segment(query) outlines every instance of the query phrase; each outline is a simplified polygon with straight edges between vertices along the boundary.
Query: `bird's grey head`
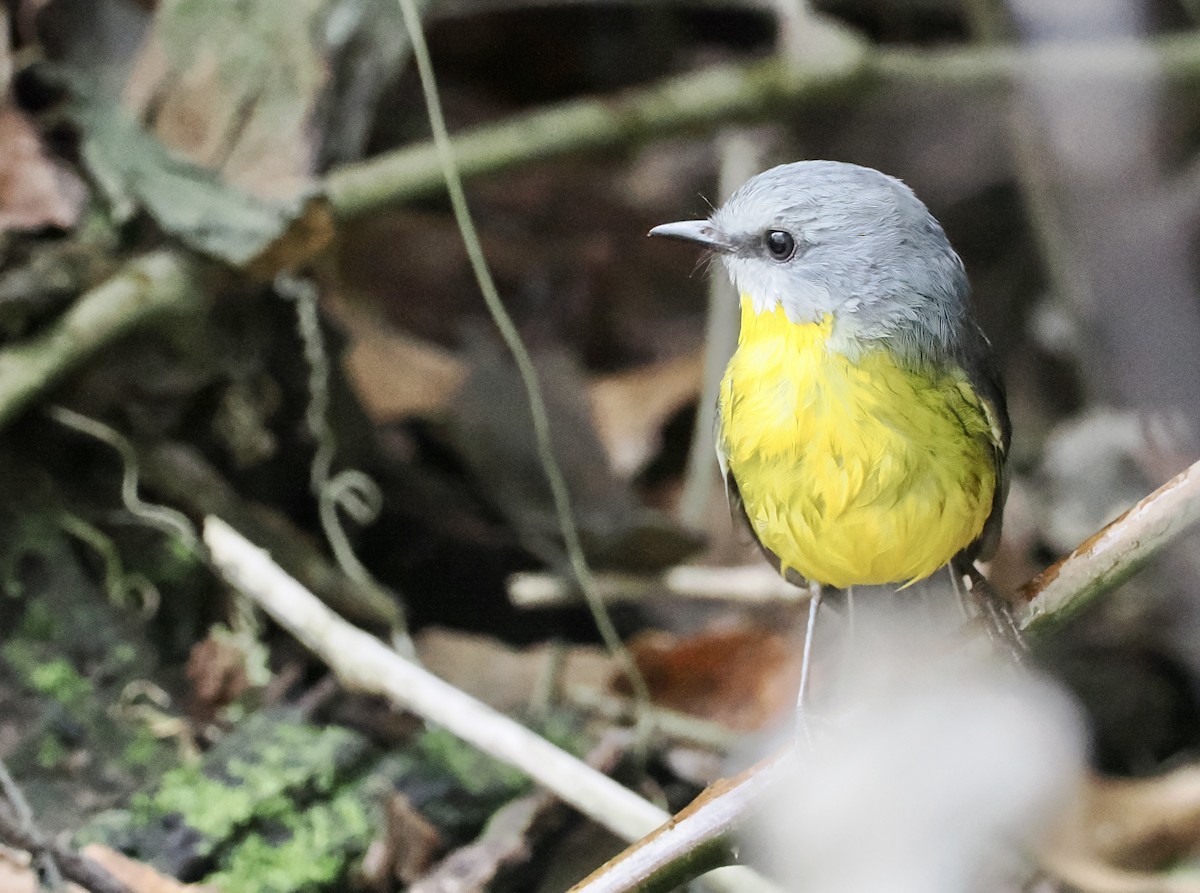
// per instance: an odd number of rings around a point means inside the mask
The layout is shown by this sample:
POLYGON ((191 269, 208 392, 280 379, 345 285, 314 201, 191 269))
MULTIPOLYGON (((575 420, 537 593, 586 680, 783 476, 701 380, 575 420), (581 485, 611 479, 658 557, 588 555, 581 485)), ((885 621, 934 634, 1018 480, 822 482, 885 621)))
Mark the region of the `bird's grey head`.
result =
POLYGON ((805 161, 775 167, 750 179, 707 221, 688 221, 655 227, 650 234, 686 239, 703 245, 719 255, 736 287, 761 312, 780 306, 795 322, 816 322, 831 314, 837 328, 853 340, 895 339, 895 343, 937 355, 939 348, 953 347, 967 314, 968 286, 962 264, 938 223, 912 191, 898 180, 869 168, 832 161, 805 161))

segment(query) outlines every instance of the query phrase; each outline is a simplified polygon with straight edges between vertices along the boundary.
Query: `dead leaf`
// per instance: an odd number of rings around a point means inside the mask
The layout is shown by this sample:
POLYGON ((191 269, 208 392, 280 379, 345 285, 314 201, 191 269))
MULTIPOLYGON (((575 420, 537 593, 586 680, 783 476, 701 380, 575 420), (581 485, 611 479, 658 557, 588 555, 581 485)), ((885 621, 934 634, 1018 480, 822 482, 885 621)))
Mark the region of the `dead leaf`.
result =
POLYGON ((376 423, 383 424, 414 416, 432 417, 441 414, 453 400, 468 375, 464 362, 448 351, 395 330, 376 326, 359 326, 352 334, 353 342, 344 360, 347 373, 368 413, 376 423))
MULTIPOLYGON (((643 507, 630 485, 615 475, 595 429, 591 411, 584 398, 585 382, 579 360, 560 345, 538 349, 533 355, 554 451, 571 499, 584 551, 597 568, 655 570, 677 564, 701 545, 697 535, 682 528, 665 514, 643 507)), ((448 431, 453 447, 493 507, 511 524, 524 548, 550 566, 560 566, 564 560, 562 533, 548 480, 539 453, 527 394, 516 367, 507 353, 493 341, 479 335, 471 343, 469 376, 457 394, 448 431)))
POLYGON ((388 798, 386 806, 386 825, 385 836, 373 842, 363 860, 363 879, 371 886, 381 890, 393 890, 395 879, 407 886, 426 874, 433 862, 434 858, 444 847, 438 829, 401 793, 395 792, 388 798))
POLYGON ((1115 869, 1128 870, 1160 869, 1186 856, 1200 853, 1200 766, 1190 765, 1161 776, 1141 779, 1114 779, 1093 776, 1081 793, 1078 807, 1071 821, 1062 828, 1047 850, 1052 862, 1105 865, 1115 869))
POLYGON ((537 690, 551 680, 559 690, 569 690, 575 686, 602 687, 613 671, 613 661, 601 648, 590 646, 563 647, 544 645, 522 649, 512 648, 490 637, 431 627, 417 635, 416 646, 422 664, 434 674, 502 712, 516 712, 528 706, 537 690))
POLYGON ((598 435, 609 457, 613 470, 622 477, 630 477, 640 471, 659 450, 663 428, 673 415, 698 398, 702 387, 705 352, 698 350, 685 355, 599 378, 590 383, 588 394, 598 435))
MULTIPOLYGON (((213 172, 172 155, 154 136, 114 108, 94 97, 76 102, 71 111, 84 131, 83 158, 96 182, 109 202, 111 213, 118 222, 129 219, 142 208, 165 230, 193 249, 243 268, 253 264, 285 239, 294 225, 303 226, 308 205, 317 198, 306 194, 272 204, 222 184, 213 172)), ((293 252, 279 252, 286 257, 293 252)))
POLYGON ((183 884, 146 864, 133 859, 100 844, 90 844, 82 850, 83 855, 95 861, 130 889, 131 893, 219 893, 214 888, 202 885, 183 884))
POLYGON ((0 847, 0 891, 7 893, 38 893, 39 887, 37 876, 33 870, 28 855, 23 852, 0 847))
POLYGON ((192 684, 189 712, 197 721, 208 722, 215 718, 223 708, 234 702, 248 690, 249 682, 244 651, 227 638, 210 635, 191 648, 186 668, 186 676, 192 684))
POLYGON ((0 230, 32 230, 52 226, 66 229, 76 224, 86 197, 85 186, 71 170, 50 157, 45 151, 39 135, 25 114, 12 106, 0 108, 0 230))
POLYGON ((217 0, 200 4, 173 2, 159 4, 144 44, 125 87, 124 106, 119 106, 88 83, 77 83, 73 114, 84 130, 83 157, 119 222, 144 209, 164 229, 192 248, 239 267, 264 281, 315 256, 331 240, 334 226, 315 179, 318 129, 314 117, 323 110, 330 77, 327 18, 336 13, 326 0, 245 4, 236 0, 217 0))
POLYGON ((161 4, 125 90, 125 106, 146 123, 165 146, 198 165, 219 172, 222 181, 261 199, 286 201, 310 190, 315 157, 311 119, 330 75, 317 42, 317 23, 326 4, 321 0, 301 0, 245 4, 239 0, 211 0, 202 4, 174 2, 161 4))
MULTIPOLYGON (((763 627, 747 626, 730 629, 710 630, 682 638, 663 632, 644 633, 631 641, 629 647, 650 689, 653 700, 658 705, 711 720, 737 730, 756 730, 773 721, 794 704, 800 656, 788 636, 763 627)), ((618 689, 628 685, 619 675, 615 684, 618 689)))

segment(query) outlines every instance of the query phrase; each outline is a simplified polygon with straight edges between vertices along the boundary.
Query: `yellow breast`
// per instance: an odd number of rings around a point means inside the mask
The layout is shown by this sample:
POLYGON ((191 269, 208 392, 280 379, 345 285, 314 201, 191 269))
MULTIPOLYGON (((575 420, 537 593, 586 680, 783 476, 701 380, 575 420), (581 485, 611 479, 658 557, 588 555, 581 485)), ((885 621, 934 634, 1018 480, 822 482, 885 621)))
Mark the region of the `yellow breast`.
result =
POLYGON ((780 308, 759 314, 743 294, 740 344, 728 367, 721 389, 719 447, 737 484, 754 533, 786 570, 792 568, 811 581, 842 588, 854 585, 910 582, 931 574, 978 537, 991 510, 996 474, 991 427, 986 411, 962 374, 904 369, 883 349, 871 348, 853 359, 829 347, 834 321, 803 325, 790 322, 780 308))

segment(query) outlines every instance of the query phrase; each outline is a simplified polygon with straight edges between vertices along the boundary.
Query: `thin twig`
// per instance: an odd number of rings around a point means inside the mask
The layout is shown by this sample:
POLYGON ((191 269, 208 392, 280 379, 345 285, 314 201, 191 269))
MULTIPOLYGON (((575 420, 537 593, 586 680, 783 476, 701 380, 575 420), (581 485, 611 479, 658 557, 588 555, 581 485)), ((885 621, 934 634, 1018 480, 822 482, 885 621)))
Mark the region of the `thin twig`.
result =
POLYGON ((61 889, 64 876, 94 893, 130 893, 127 887, 92 859, 60 845, 36 826, 31 809, 19 787, 8 771, 6 765, 0 760, 0 794, 8 805, 0 801, 0 840, 29 853, 47 874, 50 887, 56 890, 61 889))
POLYGON ((192 516, 219 515, 270 550, 280 564, 336 611, 372 629, 394 629, 401 624, 398 595, 380 584, 352 580, 315 548, 311 539, 282 514, 262 504, 245 500, 195 447, 179 442, 164 441, 143 452, 139 458, 147 486, 162 499, 180 505, 192 516))
MULTIPOLYGON (((720 753, 730 753, 745 736, 721 724, 684 713, 659 707, 652 707, 649 712, 654 730, 664 738, 687 745, 703 748, 720 753)), ((578 685, 565 692, 569 702, 594 712, 611 721, 628 721, 634 712, 634 705, 626 699, 606 694, 595 688, 578 685)))
MULTIPOLYGON (((229 583, 263 607, 274 619, 323 660, 349 689, 384 695, 402 707, 447 730, 481 750, 521 770, 579 810, 626 841, 639 839, 670 819, 670 815, 524 727, 407 660, 379 640, 345 622, 279 568, 269 556, 216 517, 205 518, 203 536, 215 565, 229 583)), ((729 870, 709 885, 715 890, 748 892, 768 889, 758 876, 745 869, 729 870)))
MULTIPOLYGON (((360 590, 379 593, 383 588, 358 557, 342 522, 341 511, 362 527, 377 519, 382 509, 383 496, 377 483, 365 473, 353 468, 346 468, 333 475, 333 465, 338 449, 337 437, 329 418, 331 365, 320 322, 319 295, 315 283, 286 272, 276 276, 274 286, 277 293, 295 304, 298 332, 308 372, 308 401, 304 420, 316 447, 310 463, 310 490, 318 505, 318 516, 329 547, 339 568, 360 590)), ((391 632, 393 645, 411 658, 415 653, 402 603, 396 598, 391 632)))
POLYGON ((148 503, 141 498, 139 490, 140 464, 133 444, 117 430, 95 419, 61 406, 46 407, 46 414, 58 423, 107 445, 117 453, 122 463, 121 501, 123 506, 133 517, 178 542, 194 555, 200 547, 199 537, 194 527, 185 515, 170 506, 148 503))
POLYGON ((455 217, 478 285, 490 314, 517 367, 531 413, 537 452, 551 495, 569 566, 583 594, 604 645, 620 665, 639 704, 649 704, 649 690, 629 651, 624 645, 603 602, 596 594, 591 571, 585 556, 569 490, 554 450, 548 413, 534 363, 501 299, 487 263, 466 199, 459 170, 443 113, 431 61, 415 0, 398 0, 417 64, 433 135, 439 173, 448 191, 455 217))
POLYGON ((32 826, 34 818, 32 810, 20 788, 15 781, 4 762, 0 759, 0 793, 11 805, 15 818, 22 826, 27 827, 32 826))
MULTIPOLYGON (((770 565, 762 564, 732 567, 680 565, 658 575, 600 572, 594 576, 597 594, 607 603, 632 602, 660 596, 665 592, 685 598, 761 604, 794 604, 808 599, 807 591, 788 583, 770 565)), ((561 575, 544 572, 518 572, 508 577, 507 586, 509 599, 515 606, 528 609, 558 607, 578 601, 577 591, 561 575)))

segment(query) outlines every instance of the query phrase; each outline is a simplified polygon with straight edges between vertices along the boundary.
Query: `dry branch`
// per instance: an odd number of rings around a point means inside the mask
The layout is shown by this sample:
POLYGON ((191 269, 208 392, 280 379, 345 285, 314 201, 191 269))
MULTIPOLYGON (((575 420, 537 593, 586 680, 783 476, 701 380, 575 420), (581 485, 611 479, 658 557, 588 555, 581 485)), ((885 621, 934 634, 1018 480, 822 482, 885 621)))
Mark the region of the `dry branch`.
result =
POLYGON ((167 251, 158 251, 133 260, 117 275, 80 296, 73 306, 43 332, 0 350, 0 428, 9 422, 34 400, 93 355, 137 326, 167 313, 184 311, 200 306, 201 298, 192 263, 181 256, 167 251))
MULTIPOLYGON (((454 139, 454 159, 464 178, 557 157, 573 151, 611 148, 741 118, 752 118, 800 98, 815 98, 834 88, 843 88, 860 73, 862 45, 840 30, 828 42, 833 51, 822 55, 822 62, 810 68, 790 68, 780 60, 708 68, 613 97, 572 100, 465 132, 454 139)), ((325 189, 336 215, 349 218, 384 206, 443 191, 444 183, 436 150, 430 141, 335 170, 326 177, 325 189)))
MULTIPOLYGON (((844 31, 825 28, 821 52, 797 66, 776 59, 740 65, 714 66, 609 97, 568 101, 463 132, 454 138, 455 158, 464 177, 488 174, 576 152, 610 149, 730 122, 767 120, 785 110, 862 90, 890 87, 948 88, 1003 93, 1034 80, 1123 81, 1161 77, 1172 83, 1194 86, 1200 81, 1200 38, 1190 33, 1150 41, 1127 39, 1093 43, 1046 43, 1031 47, 966 47, 947 50, 871 49, 844 31)), ((330 172, 324 186, 336 215, 349 218, 386 206, 442 192, 444 185, 434 144, 423 142, 330 172)))
POLYGON ((36 856, 40 854, 50 857, 64 876, 92 893, 130 893, 129 888, 95 860, 59 843, 50 835, 31 825, 21 822, 4 804, 0 802, 0 841, 36 856))
MULTIPOLYGON (((785 581, 773 568, 764 563, 739 567, 678 565, 658 575, 611 572, 599 572, 595 578, 596 591, 606 603, 631 602, 659 596, 666 592, 685 598, 755 603, 793 603, 807 600, 807 592, 785 581)), ((522 608, 550 608, 578 602, 578 592, 569 580, 553 572, 515 572, 507 581, 509 599, 516 606, 522 608)))
POLYGON ((1068 556, 1045 570, 1022 588, 1019 595, 1025 603, 1018 611, 1018 621, 1023 629, 1037 630, 1066 618, 1097 596, 1113 589, 1133 575, 1150 559, 1200 520, 1200 462, 1197 462, 1155 491, 1079 546, 1068 556))
POLYGON ((669 891, 686 882, 701 872, 728 859, 733 842, 732 834, 754 804, 760 801, 768 788, 779 784, 792 762, 785 757, 776 756, 755 766, 736 777, 714 783, 673 818, 672 822, 639 841, 575 886, 568 893, 628 893, 632 891, 669 891))

